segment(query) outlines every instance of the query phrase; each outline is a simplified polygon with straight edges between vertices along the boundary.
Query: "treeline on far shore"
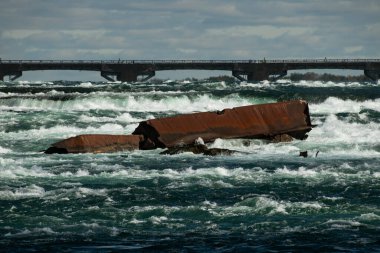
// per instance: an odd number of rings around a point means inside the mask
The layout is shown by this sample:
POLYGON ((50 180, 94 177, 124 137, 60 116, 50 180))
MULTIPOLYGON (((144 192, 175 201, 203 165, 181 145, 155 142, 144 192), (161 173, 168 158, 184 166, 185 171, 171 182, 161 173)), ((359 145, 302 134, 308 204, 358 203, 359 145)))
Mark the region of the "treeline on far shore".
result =
MULTIPOLYGON (((308 72, 306 73, 292 73, 289 75, 283 77, 282 79, 293 81, 295 82, 304 80, 307 81, 321 81, 326 82, 330 81, 335 82, 365 82, 372 81, 364 75, 337 75, 325 73, 324 74, 320 74, 313 72, 308 72)), ((237 81, 233 76, 225 75, 221 75, 219 76, 214 76, 206 78, 201 79, 193 78, 186 78, 182 81, 188 80, 187 81, 195 82, 205 80, 212 82, 218 82, 223 81, 227 83, 233 83, 237 81)), ((165 80, 155 78, 149 81, 159 83, 165 82, 165 80)))
MULTIPOLYGON (((330 81, 335 82, 363 82, 370 81, 370 79, 364 75, 346 75, 348 76, 342 75, 337 75, 325 73, 324 74, 320 74, 313 72, 308 72, 306 73, 292 73, 289 75, 283 77, 282 79, 294 81, 294 82, 303 80, 310 81, 322 81, 326 82, 330 81)), ((226 75, 222 76, 210 77, 205 80, 214 81, 218 81, 233 82, 237 80, 232 76, 229 76, 226 75)))
POLYGON ((364 75, 356 75, 354 76, 350 75, 344 76, 346 75, 337 75, 325 73, 324 74, 320 74, 313 72, 309 72, 305 73, 292 73, 288 76, 287 76, 282 79, 289 79, 292 81, 299 81, 303 80, 310 81, 322 81, 326 82, 330 81, 335 82, 363 82, 370 81, 370 79, 364 75))

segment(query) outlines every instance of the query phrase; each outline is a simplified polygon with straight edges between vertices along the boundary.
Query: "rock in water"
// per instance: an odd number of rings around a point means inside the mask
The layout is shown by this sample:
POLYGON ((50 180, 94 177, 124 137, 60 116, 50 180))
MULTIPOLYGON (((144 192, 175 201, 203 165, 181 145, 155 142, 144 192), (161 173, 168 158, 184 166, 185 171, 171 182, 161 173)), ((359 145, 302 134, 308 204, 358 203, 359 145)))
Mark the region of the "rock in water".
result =
POLYGON ((277 135, 272 138, 272 142, 276 143, 285 142, 289 142, 293 141, 294 138, 291 136, 287 134, 280 134, 282 135, 277 135))
POLYGON ((172 155, 183 153, 186 152, 190 152, 196 154, 201 154, 210 156, 225 155, 231 155, 237 152, 235 151, 226 149, 214 148, 210 148, 210 150, 207 146, 199 144, 194 144, 196 145, 189 145, 183 146, 171 147, 164 151, 159 154, 163 154, 172 155))
POLYGON ((55 143, 45 151, 46 154, 61 153, 100 153, 115 152, 129 150, 134 150, 139 149, 141 141, 143 141, 144 137, 140 135, 117 135, 95 134, 89 134, 87 135, 81 135, 69 138, 59 142, 55 143))

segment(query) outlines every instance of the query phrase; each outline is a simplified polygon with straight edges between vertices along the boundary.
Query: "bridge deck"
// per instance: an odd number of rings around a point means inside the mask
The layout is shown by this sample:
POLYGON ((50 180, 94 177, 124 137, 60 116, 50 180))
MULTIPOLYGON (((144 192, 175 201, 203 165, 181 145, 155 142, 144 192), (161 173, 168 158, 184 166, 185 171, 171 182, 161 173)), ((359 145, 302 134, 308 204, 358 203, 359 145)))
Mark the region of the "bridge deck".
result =
POLYGON ((2 81, 5 75, 11 76, 11 81, 21 76, 23 71, 48 70, 78 70, 99 71, 103 77, 109 80, 113 80, 110 76, 115 75, 119 81, 136 81, 138 76, 145 76, 150 77, 154 76, 155 71, 165 70, 188 69, 213 70, 226 70, 231 71, 234 76, 241 80, 245 79, 241 76, 247 76, 247 80, 252 81, 256 81, 268 79, 271 76, 281 77, 287 74, 287 70, 304 69, 349 69, 364 70, 365 75, 375 81, 380 78, 380 59, 309 59, 257 60, 155 60, 57 60, 0 60, 0 78, 2 81))
POLYGON ((307 63, 311 64, 316 63, 379 63, 380 59, 329 59, 324 59, 281 59, 268 60, 264 59, 256 60, 0 60, 0 64, 237 64, 235 63, 247 64, 254 63, 252 64, 275 63, 290 63, 303 64, 307 63))

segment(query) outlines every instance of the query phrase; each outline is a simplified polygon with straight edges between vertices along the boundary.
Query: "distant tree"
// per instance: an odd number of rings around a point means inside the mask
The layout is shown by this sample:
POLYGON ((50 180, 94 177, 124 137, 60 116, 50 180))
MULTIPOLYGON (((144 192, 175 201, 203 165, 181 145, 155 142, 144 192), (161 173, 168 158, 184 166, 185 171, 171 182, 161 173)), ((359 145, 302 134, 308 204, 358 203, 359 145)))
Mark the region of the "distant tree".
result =
POLYGON ((221 75, 223 76, 218 76, 210 77, 205 80, 207 80, 211 82, 217 82, 224 81, 228 83, 232 83, 235 82, 235 78, 233 76, 221 75))
POLYGON ((318 74, 314 72, 308 72, 303 74, 299 73, 292 73, 289 78, 292 81, 299 81, 303 80, 314 81, 322 81, 326 82, 330 81, 335 82, 364 82, 369 81, 371 80, 364 75, 353 76, 349 75, 348 76, 336 75, 326 73, 322 74, 318 74))

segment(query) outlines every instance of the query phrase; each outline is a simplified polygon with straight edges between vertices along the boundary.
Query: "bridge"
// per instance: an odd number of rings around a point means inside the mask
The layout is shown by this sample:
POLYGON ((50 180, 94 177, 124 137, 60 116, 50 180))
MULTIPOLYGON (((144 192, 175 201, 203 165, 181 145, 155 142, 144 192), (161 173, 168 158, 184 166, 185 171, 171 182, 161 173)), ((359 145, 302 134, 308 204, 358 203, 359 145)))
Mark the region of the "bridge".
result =
POLYGON ((284 60, 180 60, 0 60, 0 80, 4 80, 4 76, 9 76, 11 81, 15 80, 20 77, 24 71, 55 70, 65 70, 96 71, 100 72, 101 76, 110 81, 116 80, 126 82, 135 82, 140 77, 141 81, 145 81, 154 76, 156 71, 171 70, 220 70, 231 71, 233 76, 242 81, 259 81, 273 79, 278 79, 285 76, 289 70, 320 69, 338 69, 363 70, 365 75, 371 80, 376 81, 380 79, 380 59, 328 59, 306 59, 284 60))

